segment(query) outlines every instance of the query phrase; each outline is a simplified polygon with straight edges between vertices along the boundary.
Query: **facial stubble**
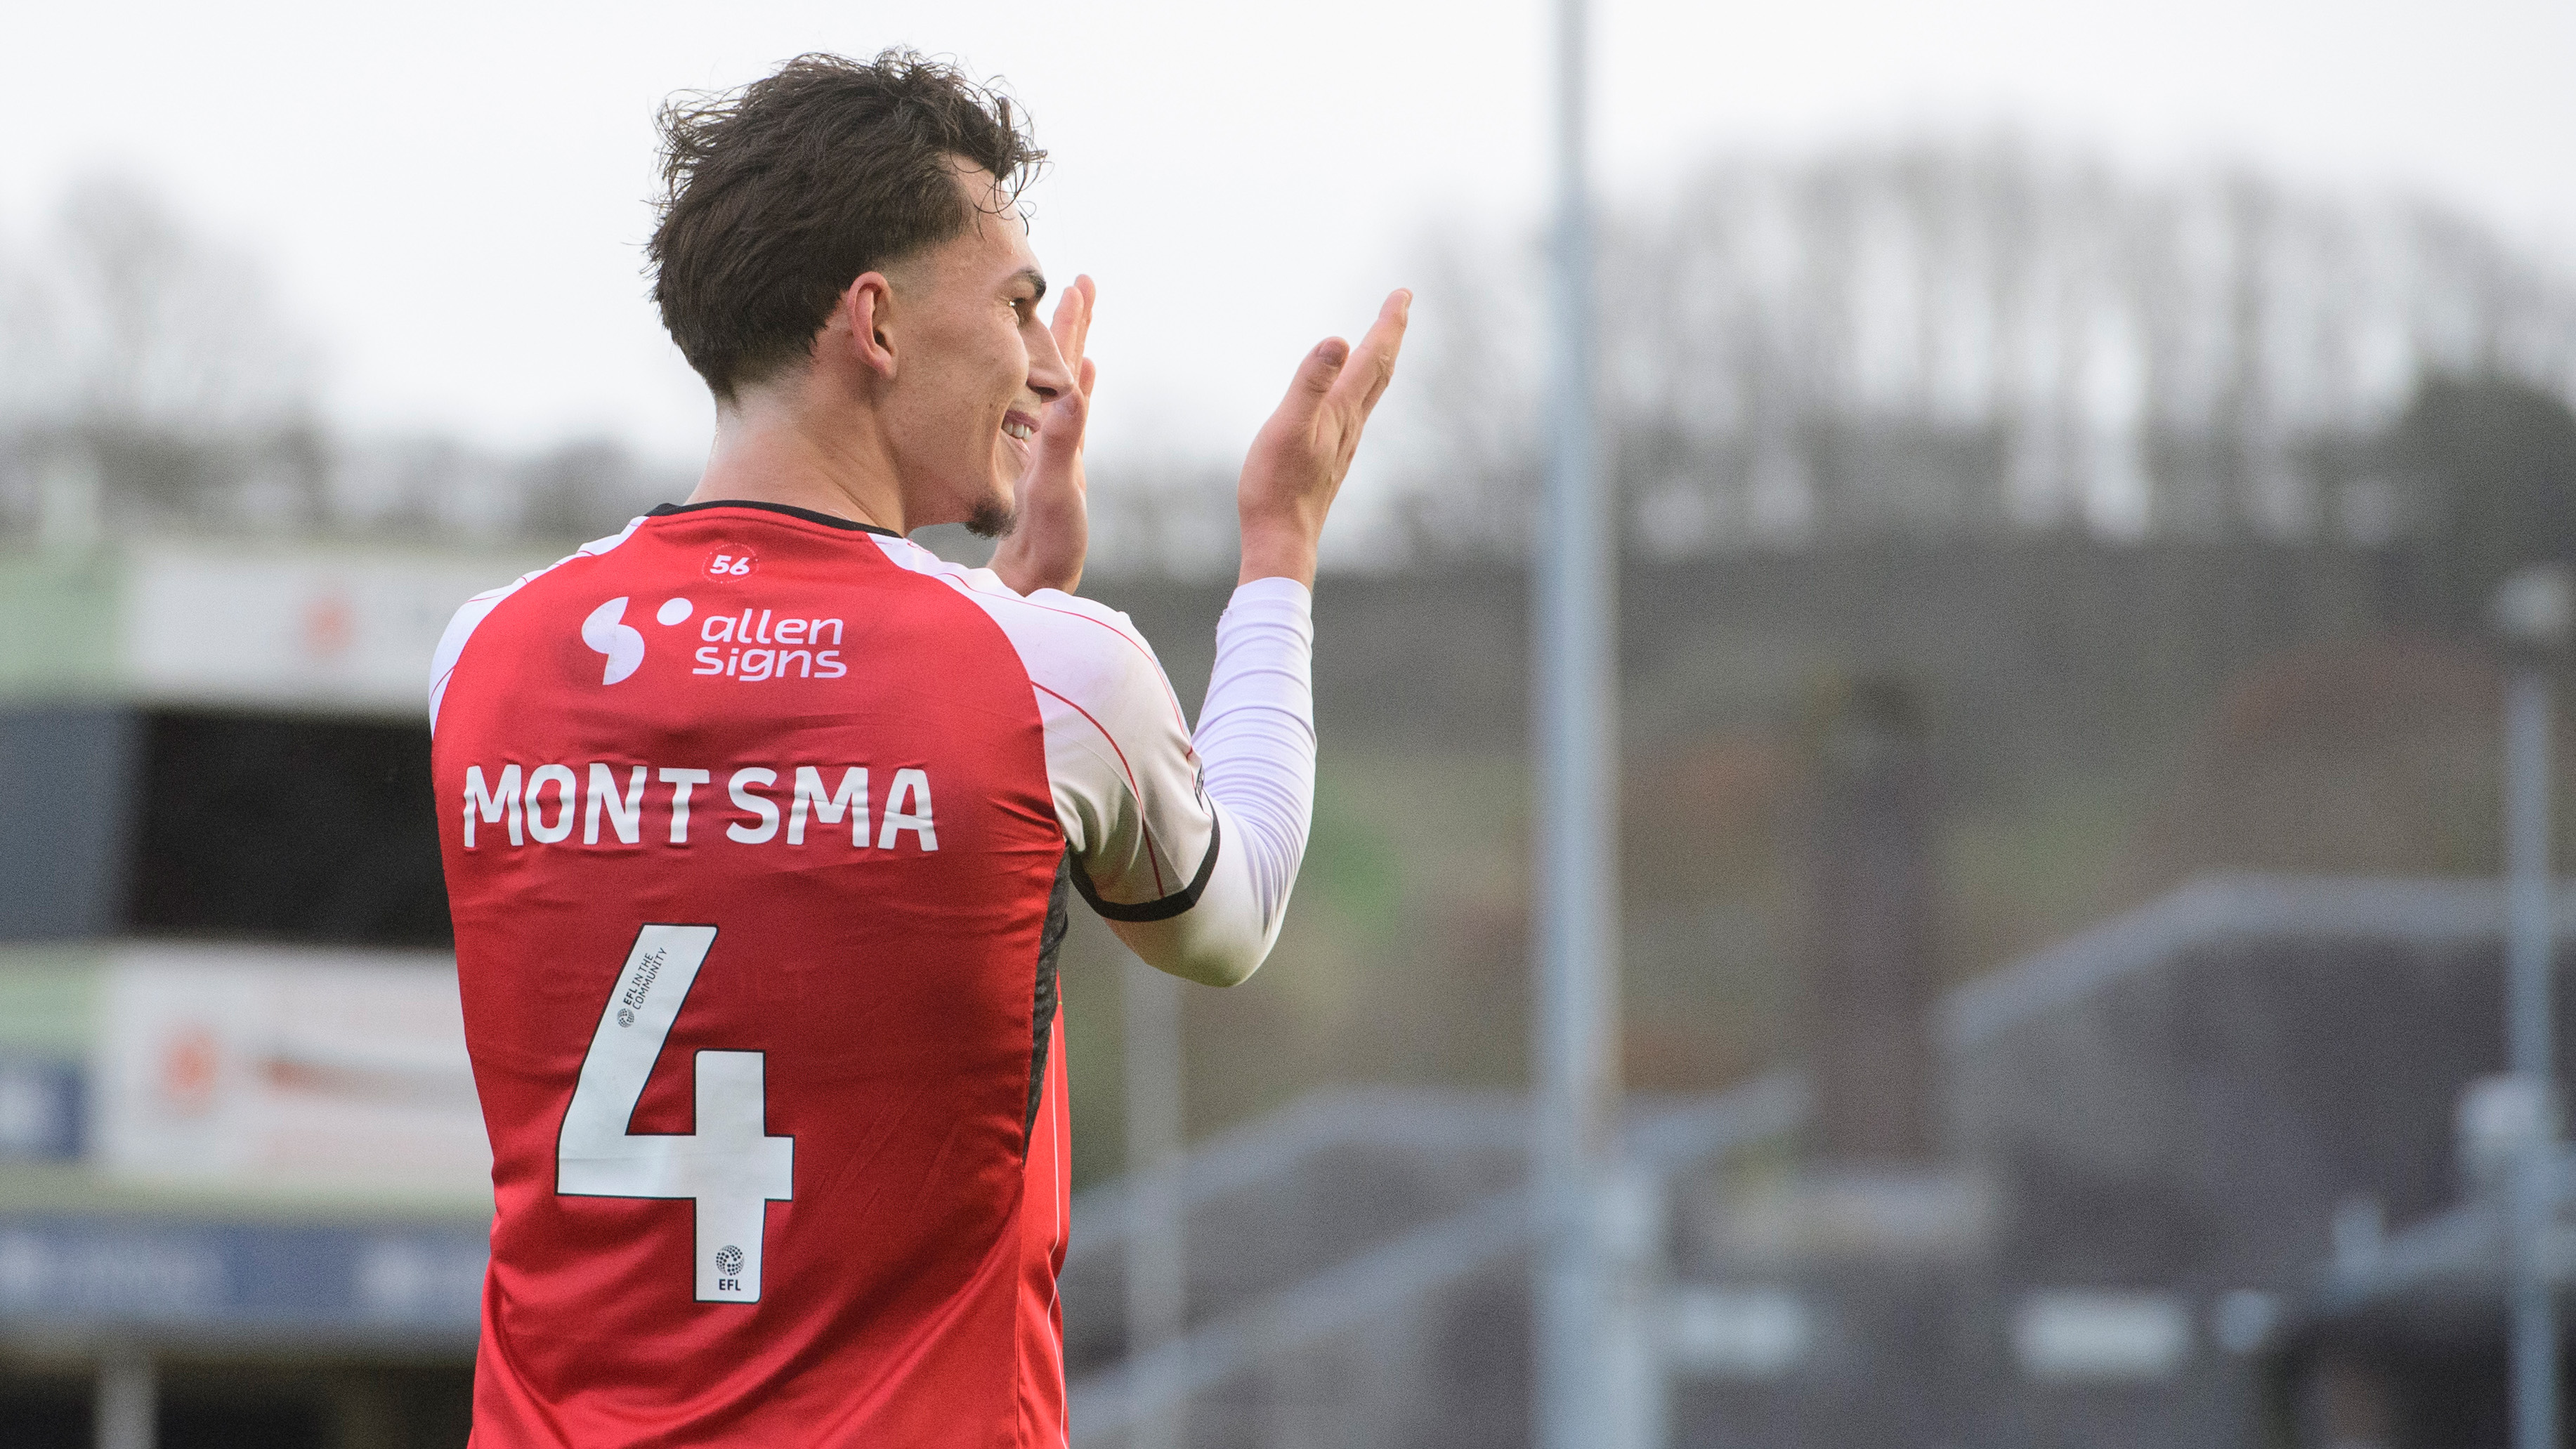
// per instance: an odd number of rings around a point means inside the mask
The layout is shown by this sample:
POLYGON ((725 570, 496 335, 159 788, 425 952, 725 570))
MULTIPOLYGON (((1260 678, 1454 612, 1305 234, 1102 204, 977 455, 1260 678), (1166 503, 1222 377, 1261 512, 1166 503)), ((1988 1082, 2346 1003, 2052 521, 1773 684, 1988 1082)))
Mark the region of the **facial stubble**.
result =
POLYGON ((1008 536, 1015 528, 1017 521, 1016 512, 1011 505, 997 500, 987 499, 978 503, 963 525, 972 535, 989 540, 999 540, 1008 536))

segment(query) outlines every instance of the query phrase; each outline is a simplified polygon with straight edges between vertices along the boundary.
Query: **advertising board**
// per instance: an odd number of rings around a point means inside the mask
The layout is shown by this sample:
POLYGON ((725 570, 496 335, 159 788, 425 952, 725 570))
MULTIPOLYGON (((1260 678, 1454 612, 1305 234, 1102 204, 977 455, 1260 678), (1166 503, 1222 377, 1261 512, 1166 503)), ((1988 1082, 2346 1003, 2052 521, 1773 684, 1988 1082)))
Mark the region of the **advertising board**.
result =
POLYGON ((490 1158, 468 1061, 454 966, 445 955, 314 951, 240 946, 140 945, 120 949, 103 970, 90 1075, 95 1099, 90 1158, 110 1181, 273 1195, 387 1198, 447 1203, 488 1196, 490 1158))

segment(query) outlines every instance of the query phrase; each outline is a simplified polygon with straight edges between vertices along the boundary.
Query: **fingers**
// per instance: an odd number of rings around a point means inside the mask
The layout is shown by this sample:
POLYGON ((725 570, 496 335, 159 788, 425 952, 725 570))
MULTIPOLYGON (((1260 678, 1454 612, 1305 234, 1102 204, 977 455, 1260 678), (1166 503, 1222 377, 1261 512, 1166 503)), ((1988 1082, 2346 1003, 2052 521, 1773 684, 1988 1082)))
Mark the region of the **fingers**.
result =
POLYGON ((1042 470, 1061 452, 1066 456, 1078 457, 1084 445, 1091 391, 1097 373, 1096 364, 1085 358, 1078 369, 1076 385, 1053 398, 1040 414, 1031 468, 1032 474, 1042 470))
POLYGON ((1328 338, 1313 349, 1301 360, 1275 417, 1301 427, 1321 409, 1342 372, 1349 355, 1349 345, 1341 338, 1328 338))
POLYGON ((1339 337, 1326 339, 1303 358, 1275 419, 1302 428, 1327 405, 1355 412, 1354 422, 1363 422, 1392 378, 1395 361, 1408 320, 1412 293, 1401 289, 1390 295, 1357 349, 1339 337))
POLYGON ((1309 394, 1318 399, 1329 393, 1347 361, 1350 351, 1349 343, 1338 337, 1324 339, 1300 364, 1291 388, 1292 401, 1300 394, 1309 394))
POLYGON ((1077 386, 1055 397, 1042 412, 1027 477, 1033 478, 1051 468, 1060 468, 1081 455, 1085 445, 1089 404, 1097 373, 1096 363, 1084 358, 1077 372, 1077 386))
POLYGON ((1079 373, 1096 298, 1096 285, 1088 274, 1080 275, 1063 294, 1049 323, 1060 353, 1068 365, 1079 373))
POLYGON ((1335 387, 1335 401, 1353 405, 1363 420, 1369 415, 1391 381, 1409 319, 1410 289, 1398 289, 1387 297, 1378 316, 1361 341, 1335 387))
POLYGON ((1090 307, 1095 295, 1089 277, 1083 274, 1061 293, 1050 326, 1060 350, 1070 363, 1079 355, 1087 329, 1090 307))
POLYGON ((1082 447, 1090 399, 1098 375, 1095 361, 1080 354, 1086 341, 1090 315, 1091 282, 1087 275, 1078 279, 1061 300, 1050 328, 1075 376, 1075 387, 1055 397, 1040 416, 1039 456, 1044 458, 1050 445, 1064 444, 1078 455, 1082 447))

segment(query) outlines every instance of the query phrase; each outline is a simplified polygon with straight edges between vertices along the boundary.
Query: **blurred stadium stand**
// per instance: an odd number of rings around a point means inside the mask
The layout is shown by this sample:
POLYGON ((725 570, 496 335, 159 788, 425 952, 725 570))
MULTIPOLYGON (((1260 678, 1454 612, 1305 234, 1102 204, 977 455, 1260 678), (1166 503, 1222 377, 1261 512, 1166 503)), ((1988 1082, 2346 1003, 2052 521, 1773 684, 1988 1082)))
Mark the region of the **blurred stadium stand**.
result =
MULTIPOLYGON (((1629 1157, 1655 1184, 1640 1223, 1661 1234, 1671 1272, 1663 1309, 1671 1443, 1686 1446, 2376 1444, 2500 1445, 2501 1321, 2491 1282, 2469 1285, 2412 1367, 2354 1388, 2356 1324, 2373 1303, 2443 1277, 2477 1213, 2452 1205, 2451 1117, 2464 1091, 2500 1067, 2500 890, 2482 883, 2241 877, 2210 878, 1942 997, 1933 1015, 1941 1151, 1928 1170, 1870 1171, 1814 1163, 1807 1083, 1783 1074, 1710 1099, 1637 1103, 1629 1125, 1629 1157), (2383 1258, 2356 1258, 2355 1220, 2403 1223, 2383 1258), (2386 1407, 2384 1434, 2352 1435, 2354 1401, 2386 1407)), ((1192 1446, 1476 1445, 1525 1437, 1527 1218, 1519 1181, 1522 1117, 1513 1097, 1377 1091, 1315 1096, 1193 1152, 1179 1171, 1189 1208, 1191 1330, 1142 1362, 1125 1358, 1116 1312, 1123 1186, 1110 1183, 1079 1198, 1065 1287, 1078 1445, 1125 1445, 1139 1420, 1179 1400, 1192 1446)), ((2561 906, 2560 939, 2576 935, 2576 909, 2561 906)))
POLYGON ((485 1150, 462 1045, 430 794, 421 667, 457 600, 512 573, 512 562, 306 548, 159 545, 117 552, 23 554, 0 565, 0 768, 0 1441, 19 1449, 81 1445, 392 1449, 461 1443, 489 1211, 485 1150))

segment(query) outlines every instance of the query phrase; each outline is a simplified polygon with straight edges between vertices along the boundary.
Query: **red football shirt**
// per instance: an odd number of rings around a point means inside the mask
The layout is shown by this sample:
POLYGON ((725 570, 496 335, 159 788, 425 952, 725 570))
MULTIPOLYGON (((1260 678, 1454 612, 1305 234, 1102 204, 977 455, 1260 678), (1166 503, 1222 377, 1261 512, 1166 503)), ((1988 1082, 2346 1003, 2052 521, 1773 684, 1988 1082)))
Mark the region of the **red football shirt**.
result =
POLYGON ((1060 1314, 1055 1296, 1070 1191, 1054 964, 1072 890, 1113 920, 1163 920, 1192 909, 1221 843, 1180 709, 1150 651, 1120 614, 1052 591, 1025 597, 889 534, 783 506, 714 504, 667 509, 463 609, 443 641, 432 689, 434 767, 469 1046, 493 1149, 496 1210, 476 1382, 474 1443, 482 1449, 543 1445, 1045 1446, 1065 1441, 1060 1314))

